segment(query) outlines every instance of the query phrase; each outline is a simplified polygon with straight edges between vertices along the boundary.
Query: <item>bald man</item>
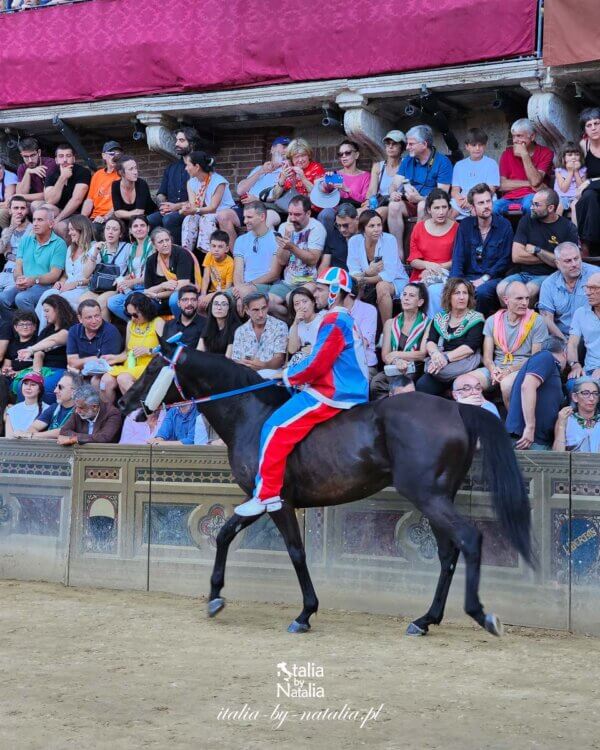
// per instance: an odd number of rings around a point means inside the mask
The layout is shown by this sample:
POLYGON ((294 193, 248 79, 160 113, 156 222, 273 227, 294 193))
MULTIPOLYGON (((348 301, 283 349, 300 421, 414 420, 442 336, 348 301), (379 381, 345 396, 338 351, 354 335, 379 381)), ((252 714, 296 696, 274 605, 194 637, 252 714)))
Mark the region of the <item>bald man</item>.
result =
POLYGON ((498 411, 495 405, 484 398, 483 393, 483 388, 479 379, 474 373, 466 373, 457 377, 453 384, 452 391, 452 395, 455 400, 460 403, 464 403, 482 407, 499 417, 498 411))
POLYGON ((487 319, 484 326, 483 367, 474 371, 485 391, 491 390, 494 386, 499 386, 506 409, 508 410, 512 387, 518 372, 528 359, 541 349, 541 345, 548 337, 548 329, 542 317, 529 308, 530 295, 527 286, 519 281, 512 281, 506 286, 503 301, 506 307, 487 319))
POLYGON ((568 378, 571 382, 584 374, 596 378, 600 377, 600 273, 596 272, 589 277, 583 287, 588 304, 578 308, 573 314, 567 348, 567 359, 569 369, 568 378), (578 356, 578 347, 582 339, 586 349, 585 359, 582 366, 578 356))

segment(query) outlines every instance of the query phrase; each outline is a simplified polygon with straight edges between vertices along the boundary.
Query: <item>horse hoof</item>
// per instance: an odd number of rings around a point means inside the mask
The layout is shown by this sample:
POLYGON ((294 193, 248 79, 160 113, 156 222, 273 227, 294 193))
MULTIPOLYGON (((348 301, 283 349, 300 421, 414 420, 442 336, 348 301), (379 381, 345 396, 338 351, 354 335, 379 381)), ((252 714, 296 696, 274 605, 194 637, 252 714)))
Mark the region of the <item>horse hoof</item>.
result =
POLYGON ((225 606, 225 602, 224 598, 219 597, 209 601, 208 606, 208 617, 211 618, 215 617, 225 606))
POLYGON ((304 633, 310 631, 310 624, 306 623, 300 623, 294 620, 287 629, 287 632, 292 633, 304 633))
POLYGON ((420 627, 413 622, 409 624, 406 630, 406 635, 413 636, 425 636, 428 631, 420 627))
POLYGON ((486 614, 484 622, 484 628, 490 633, 496 636, 501 637, 504 633, 504 628, 502 623, 496 615, 492 614, 486 614))

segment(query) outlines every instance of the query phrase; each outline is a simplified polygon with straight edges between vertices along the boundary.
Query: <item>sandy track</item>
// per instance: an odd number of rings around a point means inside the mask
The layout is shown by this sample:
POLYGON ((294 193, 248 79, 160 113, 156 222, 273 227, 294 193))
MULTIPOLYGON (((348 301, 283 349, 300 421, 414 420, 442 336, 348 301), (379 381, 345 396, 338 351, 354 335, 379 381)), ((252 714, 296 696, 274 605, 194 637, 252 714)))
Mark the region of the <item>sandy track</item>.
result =
POLYGON ((504 639, 496 639, 466 622, 446 623, 426 638, 405 638, 402 634, 407 622, 388 617, 328 611, 320 612, 309 635, 291 636, 284 629, 298 611, 286 606, 230 602, 217 620, 206 620, 204 602, 162 594, 67 588, 49 584, 0 582, 0 748, 15 750, 198 748, 303 748, 310 742, 314 748, 429 748, 494 749, 600 747, 598 728, 600 669, 598 640, 559 633, 509 628, 504 639), (293 697, 285 677, 276 675, 280 661, 292 672, 311 662, 312 674, 298 690, 312 691, 312 698, 293 697), (369 708, 373 712, 380 711, 359 727, 369 708), (276 695, 278 683, 291 693, 276 695), (276 705, 280 713, 277 722, 271 719, 276 705))

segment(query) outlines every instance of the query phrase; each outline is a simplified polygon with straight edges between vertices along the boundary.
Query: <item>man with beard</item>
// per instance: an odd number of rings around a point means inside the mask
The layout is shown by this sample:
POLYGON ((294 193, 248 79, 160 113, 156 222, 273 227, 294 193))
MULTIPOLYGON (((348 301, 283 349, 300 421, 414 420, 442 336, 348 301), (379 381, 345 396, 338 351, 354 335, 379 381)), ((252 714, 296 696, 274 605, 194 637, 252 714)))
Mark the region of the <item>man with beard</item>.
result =
POLYGON ((200 337, 203 332, 205 319, 198 314, 198 293, 195 287, 191 285, 185 285, 178 290, 178 305, 181 312, 177 317, 167 322, 164 329, 163 338, 168 339, 179 333, 183 333, 180 342, 190 348, 196 349, 200 337))
POLYGON ((179 209, 188 201, 187 184, 189 177, 186 171, 183 157, 192 152, 196 146, 198 134, 194 128, 184 127, 175 131, 175 150, 178 156, 178 160, 166 168, 160 184, 157 196, 159 211, 149 215, 148 219, 152 228, 161 226, 170 230, 175 244, 181 244, 181 227, 184 217, 179 213, 179 209))
POLYGON ((559 244, 566 241, 578 244, 577 228, 572 222, 556 213, 559 203, 559 197, 555 191, 549 188, 542 188, 535 193, 531 205, 531 213, 522 217, 515 233, 512 251, 512 259, 515 264, 515 273, 498 285, 497 292, 501 300, 504 296, 506 285, 512 281, 521 281, 527 285, 532 305, 537 300, 541 285, 550 274, 557 269, 554 251, 559 244))
POLYGON ((466 197, 474 212, 474 216, 466 216, 460 223, 454 246, 450 276, 467 279, 472 282, 476 290, 476 309, 487 317, 497 310, 496 287, 511 265, 512 229, 509 220, 492 212, 492 195, 490 187, 483 182, 470 189, 466 197))

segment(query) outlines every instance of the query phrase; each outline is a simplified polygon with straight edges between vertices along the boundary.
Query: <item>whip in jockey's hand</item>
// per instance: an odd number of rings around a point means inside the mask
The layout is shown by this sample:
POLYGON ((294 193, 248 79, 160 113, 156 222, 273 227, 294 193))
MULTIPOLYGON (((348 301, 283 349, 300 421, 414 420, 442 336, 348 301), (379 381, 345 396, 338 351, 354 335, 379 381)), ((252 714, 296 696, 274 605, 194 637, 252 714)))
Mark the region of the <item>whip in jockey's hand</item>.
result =
POLYGON ((238 507, 235 512, 240 516, 252 516, 281 509, 282 504, 280 494, 284 479, 287 458, 297 444, 319 423, 331 418, 344 409, 349 409, 368 400, 368 383, 366 359, 361 336, 354 327, 353 319, 342 304, 345 297, 351 290, 351 278, 344 269, 330 268, 319 273, 315 295, 318 307, 328 311, 321 321, 314 347, 308 357, 282 371, 269 375, 273 378, 281 378, 287 387, 303 387, 268 418, 261 431, 259 464, 252 498, 238 507))

